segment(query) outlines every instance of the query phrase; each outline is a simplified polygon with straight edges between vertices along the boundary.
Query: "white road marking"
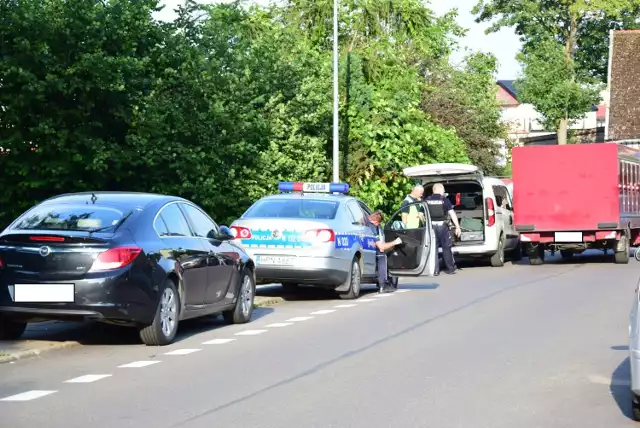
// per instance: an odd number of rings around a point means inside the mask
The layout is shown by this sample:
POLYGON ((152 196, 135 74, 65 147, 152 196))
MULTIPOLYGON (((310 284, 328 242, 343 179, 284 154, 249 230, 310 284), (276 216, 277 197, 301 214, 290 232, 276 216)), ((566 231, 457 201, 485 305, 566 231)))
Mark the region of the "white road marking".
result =
POLYGON ((157 360, 155 361, 138 361, 118 366, 118 368, 140 368, 148 366, 162 362, 157 360))
POLYGON ((382 294, 384 293, 379 293, 376 297, 376 298, 381 297, 389 297, 394 295, 394 293, 390 293, 382 294))
POLYGON ((37 390, 33 390, 27 392, 7 397, 0 399, 0 401, 28 401, 43 397, 57 392, 58 391, 37 390))
POLYGON ((206 341, 201 344, 205 345, 214 345, 225 344, 237 340, 235 339, 215 339, 207 341, 206 341))
POLYGON ((82 376, 69 380, 68 380, 63 383, 91 383, 112 376, 111 374, 103 374, 101 375, 88 375, 82 376))
POLYGON ((322 315, 332 313, 337 311, 334 309, 330 309, 328 310, 322 310, 316 311, 311 313, 311 315, 322 315))
POLYGON ((378 299, 358 299, 358 302, 373 302, 378 301, 378 299))
POLYGON ((355 304, 340 304, 342 305, 337 305, 333 307, 335 308, 348 308, 358 306, 355 304))
POLYGON ((289 326, 294 324, 292 323, 274 323, 266 326, 267 328, 271 328, 276 327, 274 328, 283 327, 289 326))
POLYGON ((186 355, 200 351, 202 349, 179 349, 177 350, 176 350, 165 353, 165 355, 186 355))
POLYGON ((285 321, 289 322, 295 322, 304 321, 314 318, 312 317, 293 317, 295 318, 291 318, 285 321))
POLYGON ((258 335, 268 331, 269 330, 244 330, 246 331, 239 332, 234 335, 238 335, 241 336, 245 335, 249 336, 250 335, 258 335))
POLYGON ((413 291, 409 289, 400 289, 395 291, 398 293, 403 293, 413 291))

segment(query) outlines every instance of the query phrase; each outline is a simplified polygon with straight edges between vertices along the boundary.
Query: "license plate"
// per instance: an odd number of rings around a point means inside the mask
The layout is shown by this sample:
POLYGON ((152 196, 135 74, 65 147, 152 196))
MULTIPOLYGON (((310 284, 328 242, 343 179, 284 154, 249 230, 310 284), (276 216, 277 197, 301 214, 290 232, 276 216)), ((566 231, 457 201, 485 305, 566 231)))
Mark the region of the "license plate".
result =
POLYGON ((256 262, 260 265, 273 265, 288 266, 293 265, 294 259, 293 257, 281 256, 258 256, 256 262))
POLYGON ((555 232, 555 242, 574 243, 582 243, 583 239, 582 232, 555 232))
POLYGON ((74 284, 16 284, 9 287, 14 302, 19 303, 74 303, 75 288, 74 284))

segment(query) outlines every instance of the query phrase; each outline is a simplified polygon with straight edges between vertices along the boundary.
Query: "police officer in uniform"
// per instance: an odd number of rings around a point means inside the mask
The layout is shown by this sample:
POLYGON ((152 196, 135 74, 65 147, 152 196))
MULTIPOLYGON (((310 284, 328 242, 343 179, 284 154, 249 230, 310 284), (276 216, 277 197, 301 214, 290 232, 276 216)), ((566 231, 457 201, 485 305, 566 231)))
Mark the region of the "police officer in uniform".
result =
MULTIPOLYGON (((432 189, 433 194, 426 198, 425 201, 427 203, 434 231, 436 235, 438 248, 442 248, 442 254, 446 269, 446 274, 454 274, 456 270, 452 252, 453 240, 447 222, 449 216, 455 227, 455 233, 459 238, 461 231, 457 216, 450 201, 444 195, 445 189, 441 183, 435 183, 432 189)), ((435 274, 439 275, 439 263, 436 263, 436 270, 435 274)))

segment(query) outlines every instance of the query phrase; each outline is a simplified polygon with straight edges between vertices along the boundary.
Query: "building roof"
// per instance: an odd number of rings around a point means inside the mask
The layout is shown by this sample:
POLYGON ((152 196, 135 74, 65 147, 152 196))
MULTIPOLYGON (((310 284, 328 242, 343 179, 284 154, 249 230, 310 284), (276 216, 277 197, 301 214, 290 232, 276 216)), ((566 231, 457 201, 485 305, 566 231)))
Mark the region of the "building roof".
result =
POLYGON ((517 92, 515 88, 515 80, 498 80, 497 83, 499 85, 503 88, 514 98, 519 101, 518 99, 517 92))

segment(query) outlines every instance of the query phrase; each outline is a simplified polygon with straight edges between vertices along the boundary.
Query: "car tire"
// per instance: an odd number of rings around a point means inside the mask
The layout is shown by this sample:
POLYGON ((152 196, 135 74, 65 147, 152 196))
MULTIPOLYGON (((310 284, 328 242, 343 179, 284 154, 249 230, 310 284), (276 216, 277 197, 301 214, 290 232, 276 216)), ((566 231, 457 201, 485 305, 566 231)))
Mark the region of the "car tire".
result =
POLYGON ((490 263, 492 267, 500 267, 504 266, 505 254, 504 248, 505 244, 505 240, 504 235, 501 235, 499 239, 498 248, 496 252, 490 259, 490 263))
POLYGON ((245 268, 240 278, 240 283, 238 289, 238 298, 234 307, 232 310, 225 311, 222 313, 224 321, 228 324, 241 324, 248 323, 251 319, 254 307, 254 303, 256 288, 254 278, 251 271, 245 268))
POLYGON ((340 298, 346 300, 351 300, 356 299, 360 296, 362 275, 359 260, 356 256, 352 261, 352 262, 348 278, 349 286, 347 291, 338 293, 340 298))
POLYGON ((178 329, 180 310, 180 298, 175 284, 173 280, 167 279, 161 292, 154 319, 151 325, 146 326, 139 330, 140 337, 143 343, 148 346, 162 346, 170 344, 174 341, 178 329))
POLYGON ((629 254, 630 252, 630 245, 629 240, 627 236, 623 234, 620 239, 625 241, 623 242, 625 250, 619 251, 614 252, 614 262, 617 264, 628 264, 630 258, 629 254))
POLYGON ((5 315, 0 315, 0 341, 9 340, 18 340, 23 334, 27 326, 26 322, 17 321, 10 318, 5 315))
POLYGON ((544 263, 545 257, 545 253, 544 248, 539 245, 536 248, 529 251, 529 264, 532 265, 543 265, 544 263))
POLYGON ((640 247, 636 247, 634 252, 634 256, 635 260, 640 262, 640 247))
POLYGON ((635 421, 640 422, 640 397, 634 393, 632 392, 631 391, 632 399, 631 405, 632 415, 632 419, 635 421))

